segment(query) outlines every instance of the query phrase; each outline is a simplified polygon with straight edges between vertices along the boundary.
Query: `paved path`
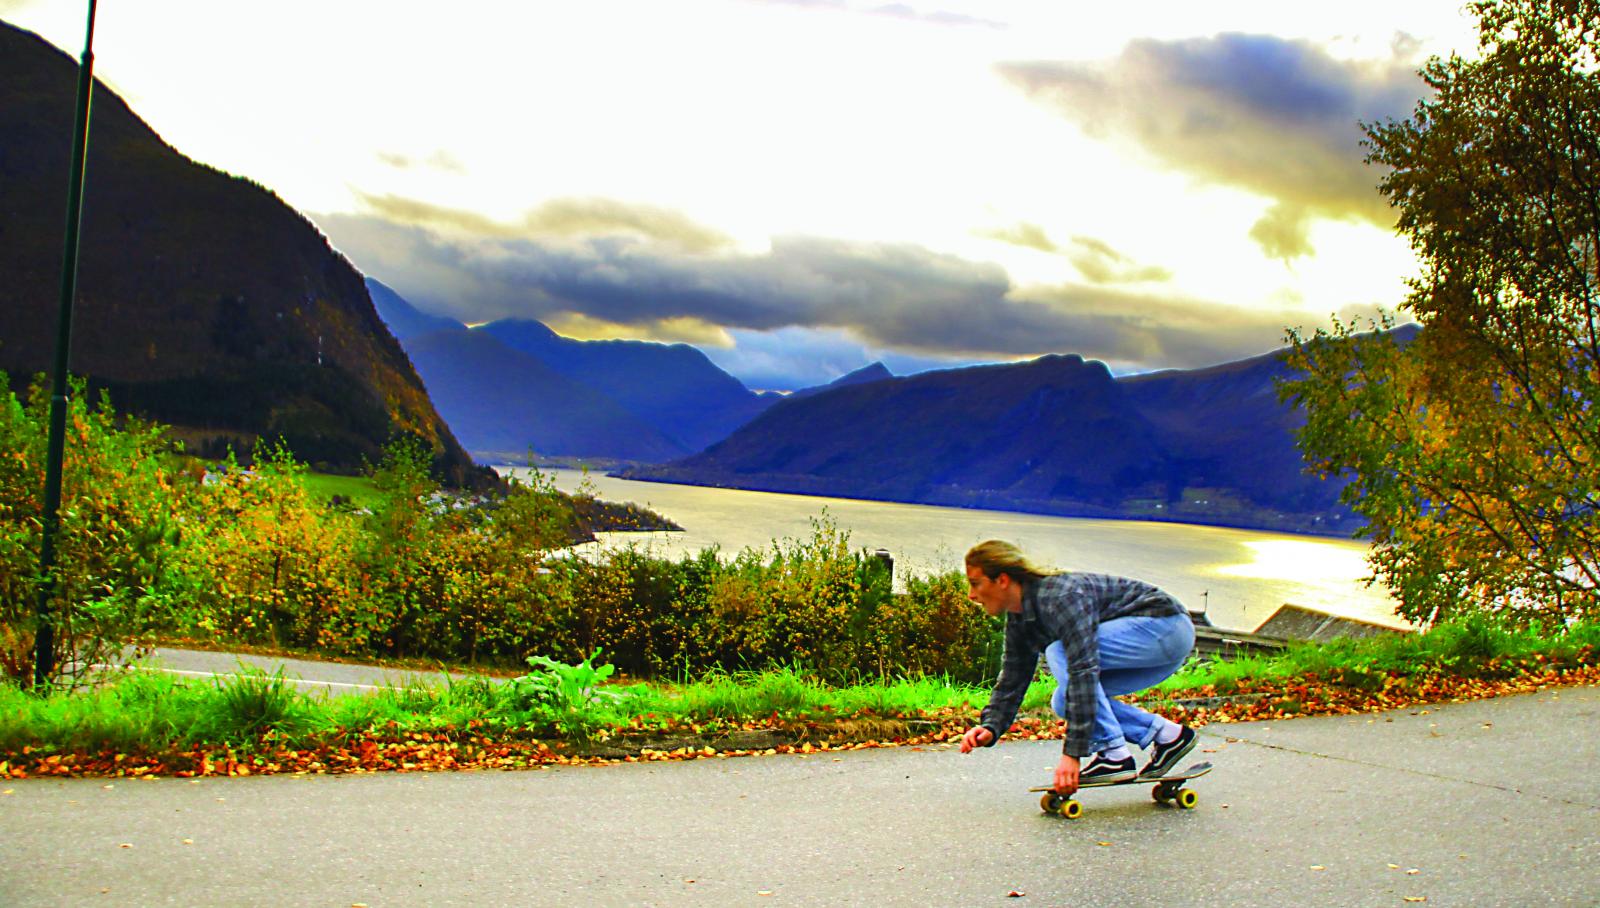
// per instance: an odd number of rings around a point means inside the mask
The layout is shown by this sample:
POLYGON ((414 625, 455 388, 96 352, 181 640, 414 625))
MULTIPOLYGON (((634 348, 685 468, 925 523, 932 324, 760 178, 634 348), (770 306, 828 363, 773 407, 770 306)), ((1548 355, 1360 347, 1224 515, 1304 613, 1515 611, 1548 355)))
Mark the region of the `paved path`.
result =
POLYGON ((1045 817, 1026 788, 1046 781, 1058 751, 1052 742, 1016 742, 966 756, 944 747, 518 772, 134 781, 14 780, 0 797, 0 905, 454 906, 818 905, 1402 906, 1424 897, 1428 906, 1600 905, 1600 687, 1571 689, 1380 715, 1208 726, 1200 740, 1219 770, 1195 784, 1202 800, 1194 811, 1155 807, 1142 785, 1088 792, 1078 821, 1045 817))
POLYGON ((281 671, 285 679, 302 690, 335 694, 355 694, 368 693, 386 687, 403 687, 409 684, 443 684, 449 676, 442 672, 395 669, 360 664, 305 660, 277 656, 255 655, 161 647, 133 664, 137 668, 171 673, 192 678, 207 678, 236 674, 242 667, 271 673, 281 671))

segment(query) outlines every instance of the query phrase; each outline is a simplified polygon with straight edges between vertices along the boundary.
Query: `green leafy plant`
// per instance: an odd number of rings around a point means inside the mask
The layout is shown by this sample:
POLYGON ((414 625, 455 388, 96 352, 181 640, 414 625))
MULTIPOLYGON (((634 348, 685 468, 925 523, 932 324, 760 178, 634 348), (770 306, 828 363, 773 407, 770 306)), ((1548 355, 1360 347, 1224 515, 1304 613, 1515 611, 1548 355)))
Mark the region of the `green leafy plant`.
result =
POLYGON ((566 737, 580 741, 589 741, 593 731, 605 721, 604 713, 622 699, 618 692, 603 690, 602 685, 616 670, 609 664, 594 666, 594 659, 601 654, 597 649, 577 664, 566 664, 544 656, 531 656, 527 661, 533 671, 510 682, 512 696, 546 718, 566 737))

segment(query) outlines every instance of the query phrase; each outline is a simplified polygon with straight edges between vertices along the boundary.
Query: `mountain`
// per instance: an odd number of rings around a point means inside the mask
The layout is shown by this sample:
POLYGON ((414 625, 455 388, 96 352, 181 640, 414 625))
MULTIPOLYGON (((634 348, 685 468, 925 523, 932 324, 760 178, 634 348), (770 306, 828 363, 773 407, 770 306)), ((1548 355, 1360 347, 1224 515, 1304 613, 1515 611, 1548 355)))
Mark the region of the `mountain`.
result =
MULTIPOLYGON (((357 468, 396 433, 411 433, 430 443, 449 482, 483 477, 437 413, 405 353, 379 317, 361 277, 310 222, 260 185, 196 163, 166 144, 112 90, 96 82, 91 123, 70 369, 109 391, 118 407, 167 424, 199 454, 217 454, 228 444, 247 446, 260 436, 282 436, 299 457, 327 467, 357 468)), ((64 218, 76 100, 77 62, 33 34, 0 22, 0 275, 0 366, 18 386, 52 367, 64 218)))
POLYGON ((522 462, 530 451, 545 457, 661 462, 688 455, 723 437, 783 396, 754 394, 693 347, 636 341, 581 341, 560 336, 539 321, 504 320, 474 327, 421 311, 379 280, 366 278, 377 311, 406 348, 442 414, 468 449, 484 459, 522 462))
POLYGON ((1174 468, 1154 426, 1137 411, 1103 365, 1074 356, 1047 356, 1024 364, 971 367, 842 386, 810 395, 791 396, 707 451, 671 464, 628 470, 626 477, 835 496, 1053 512, 1111 514, 1130 494, 1156 500, 1166 497, 1174 468))
POLYGON ((771 405, 775 399, 757 395, 732 376, 718 368, 700 350, 685 344, 666 344, 629 340, 581 341, 560 336, 538 321, 512 319, 489 323, 481 328, 515 349, 538 358, 555 371, 600 391, 690 453, 720 440, 771 405))
POLYGON ((452 319, 422 312, 382 282, 368 276, 365 282, 377 312, 395 338, 404 344, 412 338, 438 331, 466 331, 466 325, 452 319))
MULTIPOLYGON (((1289 373, 1281 351, 1205 369, 1163 372, 1113 379, 1102 364, 1052 355, 1031 362, 934 372, 794 395, 703 453, 667 464, 628 470, 628 478, 834 496, 978 507, 1072 516, 1140 518, 1345 535, 1357 529, 1359 521, 1336 501, 1342 484, 1308 475, 1293 439, 1301 414, 1277 400, 1275 381, 1289 373)), ((1415 329, 1401 329, 1396 338, 1405 343, 1415 329)))
POLYGON ((792 398, 809 396, 829 390, 852 385, 863 384, 895 377, 881 362, 873 362, 836 379, 825 385, 798 390, 787 396, 792 398))
POLYGON ((464 443, 482 459, 517 463, 525 461, 530 451, 542 456, 600 458, 660 462, 687 452, 600 392, 556 372, 537 358, 513 349, 482 329, 432 332, 412 339, 407 346, 436 403, 464 443))

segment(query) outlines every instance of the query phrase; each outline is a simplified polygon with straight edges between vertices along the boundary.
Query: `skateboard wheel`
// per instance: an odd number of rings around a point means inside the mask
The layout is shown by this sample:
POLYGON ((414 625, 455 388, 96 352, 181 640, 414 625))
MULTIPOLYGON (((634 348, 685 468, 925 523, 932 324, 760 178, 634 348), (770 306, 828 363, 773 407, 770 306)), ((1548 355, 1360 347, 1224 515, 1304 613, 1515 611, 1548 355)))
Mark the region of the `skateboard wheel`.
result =
POLYGON ((1159 803, 1166 803, 1172 800, 1172 794, 1167 785, 1155 785, 1152 790, 1152 799, 1159 803))
POLYGON ((1197 794, 1193 790, 1187 789, 1182 789, 1176 793, 1175 801, 1178 806, 1183 809, 1190 809, 1194 808, 1198 800, 1197 794))
POLYGON ((1041 808, 1045 814, 1053 814, 1057 813, 1061 805, 1062 799, 1058 794, 1051 792, 1047 792, 1041 797, 1040 802, 1041 808))
POLYGON ((1073 799, 1066 799, 1060 804, 1058 812, 1063 817, 1067 819, 1076 819, 1082 814, 1082 807, 1081 803, 1073 799))

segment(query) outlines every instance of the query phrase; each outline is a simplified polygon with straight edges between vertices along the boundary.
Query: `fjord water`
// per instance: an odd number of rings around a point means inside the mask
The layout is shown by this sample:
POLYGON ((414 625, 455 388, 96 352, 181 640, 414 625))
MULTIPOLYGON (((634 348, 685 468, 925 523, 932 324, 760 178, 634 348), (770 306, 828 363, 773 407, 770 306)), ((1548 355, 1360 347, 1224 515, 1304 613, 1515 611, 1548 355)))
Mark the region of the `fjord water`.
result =
MULTIPOLYGON (((1016 513, 818 497, 633 481, 573 470, 543 470, 562 491, 575 492, 586 477, 601 500, 642 504, 684 527, 683 532, 607 533, 585 549, 633 545, 672 558, 716 545, 728 556, 746 547, 770 550, 775 540, 808 538, 815 518, 824 514, 849 534, 851 549, 888 549, 895 561, 896 576, 960 570, 963 553, 973 544, 993 537, 1013 541, 1040 561, 1061 568, 1132 576, 1166 588, 1193 609, 1204 609, 1218 627, 1252 631, 1282 604, 1291 603, 1345 616, 1402 627, 1383 588, 1365 586, 1367 544, 1352 540, 1157 522, 1066 518, 1016 513)), ((503 474, 526 471, 501 467, 503 474)))

